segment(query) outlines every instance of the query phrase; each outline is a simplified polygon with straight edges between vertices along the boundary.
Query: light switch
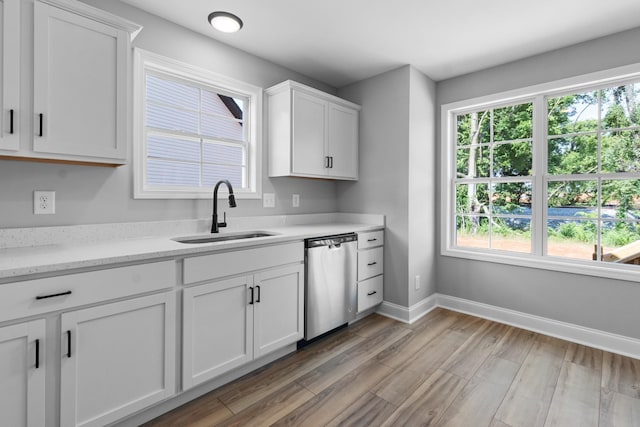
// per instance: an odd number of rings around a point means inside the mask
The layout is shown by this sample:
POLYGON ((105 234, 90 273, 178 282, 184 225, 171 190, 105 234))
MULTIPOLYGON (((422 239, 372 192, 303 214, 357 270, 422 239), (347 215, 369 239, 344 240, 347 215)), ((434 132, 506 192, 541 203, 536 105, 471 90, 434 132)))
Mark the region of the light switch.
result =
POLYGON ((275 194, 273 193, 263 193, 263 207, 266 208, 274 208, 275 206, 275 194))

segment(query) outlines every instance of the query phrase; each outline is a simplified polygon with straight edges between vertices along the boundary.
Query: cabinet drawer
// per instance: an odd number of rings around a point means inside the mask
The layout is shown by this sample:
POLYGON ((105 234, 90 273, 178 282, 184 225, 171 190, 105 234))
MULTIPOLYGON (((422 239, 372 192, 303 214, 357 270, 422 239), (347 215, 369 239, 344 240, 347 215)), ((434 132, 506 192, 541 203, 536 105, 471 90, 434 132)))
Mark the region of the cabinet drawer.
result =
POLYGON ((383 276, 380 275, 358 283, 358 307, 357 311, 361 312, 381 303, 383 299, 383 276))
POLYGON ((384 233, 383 229, 378 231, 369 232, 363 233, 358 233, 358 249, 365 249, 380 246, 382 246, 384 242, 384 233))
POLYGON ((218 253, 184 259, 183 284, 189 284, 253 271, 298 262, 304 262, 304 243, 301 241, 287 244, 259 247, 243 250, 218 253))
POLYGON ((134 295, 170 287, 175 285, 176 278, 175 261, 165 261, 153 263, 115 268, 19 282, 0 285, 0 322, 8 320, 40 314, 134 295))
POLYGON ((383 247, 371 249, 370 250, 358 251, 358 281, 364 280, 383 273, 383 247))

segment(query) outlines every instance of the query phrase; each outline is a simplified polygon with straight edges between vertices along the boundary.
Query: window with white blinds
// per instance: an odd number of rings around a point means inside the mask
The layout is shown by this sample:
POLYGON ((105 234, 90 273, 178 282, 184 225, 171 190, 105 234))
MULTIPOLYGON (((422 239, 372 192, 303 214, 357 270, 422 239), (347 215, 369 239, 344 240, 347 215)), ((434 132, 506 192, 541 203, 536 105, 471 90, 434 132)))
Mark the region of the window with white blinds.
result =
POLYGON ((210 198, 213 186, 221 179, 228 179, 232 184, 236 195, 241 198, 259 197, 259 149, 257 128, 262 90, 252 86, 137 49, 136 108, 137 113, 136 152, 136 198, 210 198))

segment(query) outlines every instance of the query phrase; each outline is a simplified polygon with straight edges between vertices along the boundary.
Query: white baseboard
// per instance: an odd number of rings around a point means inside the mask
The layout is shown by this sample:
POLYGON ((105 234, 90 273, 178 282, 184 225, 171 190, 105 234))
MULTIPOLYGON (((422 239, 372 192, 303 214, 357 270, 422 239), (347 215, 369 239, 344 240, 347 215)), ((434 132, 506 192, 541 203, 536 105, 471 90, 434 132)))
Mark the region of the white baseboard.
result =
POLYGON ((640 340, 564 322, 490 305, 460 298, 440 294, 436 294, 437 305, 444 308, 495 321, 572 342, 635 358, 640 358, 640 340))
POLYGON ((392 303, 384 301, 377 310, 377 313, 390 318, 406 323, 412 323, 427 314, 437 306, 437 294, 433 294, 408 308, 392 303))
POLYGON ((409 308, 384 301, 378 309, 377 313, 406 323, 412 323, 435 308, 439 307, 464 313, 562 339, 568 341, 635 358, 640 360, 640 340, 633 338, 529 314, 460 298, 436 293, 415 304, 409 308))

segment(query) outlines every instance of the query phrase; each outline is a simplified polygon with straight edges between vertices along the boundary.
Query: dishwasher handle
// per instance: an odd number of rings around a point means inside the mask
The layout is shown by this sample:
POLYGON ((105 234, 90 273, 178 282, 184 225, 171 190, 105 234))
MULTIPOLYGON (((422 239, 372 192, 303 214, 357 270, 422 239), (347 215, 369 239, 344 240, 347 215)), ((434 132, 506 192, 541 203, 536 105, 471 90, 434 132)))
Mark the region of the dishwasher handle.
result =
POLYGON ((328 236, 306 239, 305 242, 305 248, 311 248, 323 246, 338 246, 344 243, 352 242, 357 241, 357 234, 353 233, 347 233, 349 234, 335 235, 328 236))

